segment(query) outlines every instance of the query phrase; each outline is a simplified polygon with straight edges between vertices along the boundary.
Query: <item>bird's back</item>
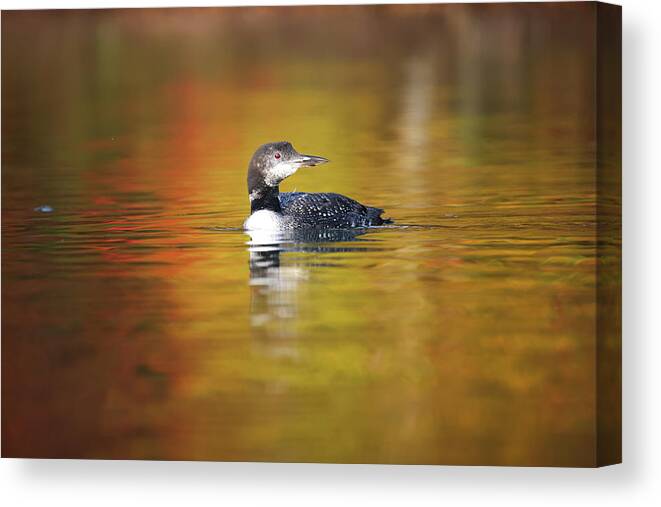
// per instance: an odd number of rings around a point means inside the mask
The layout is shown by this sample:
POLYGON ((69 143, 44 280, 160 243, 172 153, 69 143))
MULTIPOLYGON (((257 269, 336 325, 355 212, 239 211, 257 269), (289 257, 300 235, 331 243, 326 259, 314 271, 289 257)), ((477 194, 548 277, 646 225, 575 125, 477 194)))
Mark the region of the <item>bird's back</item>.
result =
POLYGON ((278 194, 283 215, 293 222, 297 227, 328 227, 335 228, 375 226, 390 223, 390 220, 381 217, 383 209, 365 206, 354 200, 343 195, 334 193, 317 193, 292 192, 278 194))

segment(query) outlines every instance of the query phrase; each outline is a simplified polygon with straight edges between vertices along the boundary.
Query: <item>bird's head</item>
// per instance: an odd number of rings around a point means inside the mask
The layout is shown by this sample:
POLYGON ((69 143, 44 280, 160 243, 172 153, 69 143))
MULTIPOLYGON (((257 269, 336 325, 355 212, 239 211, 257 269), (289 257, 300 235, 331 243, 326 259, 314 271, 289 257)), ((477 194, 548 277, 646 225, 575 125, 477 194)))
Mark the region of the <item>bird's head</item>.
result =
POLYGON ((289 142, 266 143, 259 147, 253 155, 250 162, 248 172, 248 188, 250 193, 264 186, 273 188, 278 186, 283 180, 296 172, 299 168, 315 166, 328 162, 328 159, 318 156, 299 154, 289 142))

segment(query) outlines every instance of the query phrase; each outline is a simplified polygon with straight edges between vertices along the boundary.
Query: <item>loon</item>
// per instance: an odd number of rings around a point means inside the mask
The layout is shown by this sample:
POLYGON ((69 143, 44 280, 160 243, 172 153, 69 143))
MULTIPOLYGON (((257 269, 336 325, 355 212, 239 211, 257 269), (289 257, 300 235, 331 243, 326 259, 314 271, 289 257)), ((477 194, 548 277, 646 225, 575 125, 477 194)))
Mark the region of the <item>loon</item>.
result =
POLYGON ((279 184, 286 178, 294 174, 299 168, 316 166, 329 162, 325 157, 299 154, 290 143, 285 141, 265 144, 259 147, 253 155, 249 164, 247 181, 251 210, 251 214, 244 224, 245 230, 287 230, 309 228, 333 228, 337 229, 376 226, 392 222, 388 219, 381 217, 383 209, 365 206, 349 197, 334 193, 279 192, 279 184))

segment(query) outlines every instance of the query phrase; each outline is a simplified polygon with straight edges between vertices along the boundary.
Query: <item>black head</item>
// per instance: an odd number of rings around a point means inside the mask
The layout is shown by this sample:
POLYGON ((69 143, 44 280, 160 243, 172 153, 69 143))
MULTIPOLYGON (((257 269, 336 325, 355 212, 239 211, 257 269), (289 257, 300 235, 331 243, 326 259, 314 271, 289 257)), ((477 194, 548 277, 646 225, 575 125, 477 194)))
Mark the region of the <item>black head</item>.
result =
POLYGON ((326 158, 298 153, 289 142, 278 142, 261 145, 255 152, 250 162, 248 170, 248 190, 252 200, 253 193, 259 193, 272 188, 276 189, 282 180, 295 173, 299 168, 319 165, 328 162, 326 158))

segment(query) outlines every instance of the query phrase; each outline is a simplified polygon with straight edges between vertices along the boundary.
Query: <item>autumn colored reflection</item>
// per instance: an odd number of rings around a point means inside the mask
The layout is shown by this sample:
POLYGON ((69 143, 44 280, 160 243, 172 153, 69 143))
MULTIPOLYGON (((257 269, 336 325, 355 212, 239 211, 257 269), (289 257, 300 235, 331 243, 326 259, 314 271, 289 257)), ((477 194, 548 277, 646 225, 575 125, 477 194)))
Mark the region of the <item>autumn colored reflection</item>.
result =
POLYGON ((594 461, 595 345, 594 27, 590 4, 484 5, 2 12, 2 376, 3 456, 589 466, 594 461), (253 151, 262 142, 287 139, 300 149, 328 157, 333 163, 302 171, 284 184, 284 190, 337 191, 386 209, 397 225, 340 237, 250 238, 239 229, 248 212, 244 170, 253 151))

